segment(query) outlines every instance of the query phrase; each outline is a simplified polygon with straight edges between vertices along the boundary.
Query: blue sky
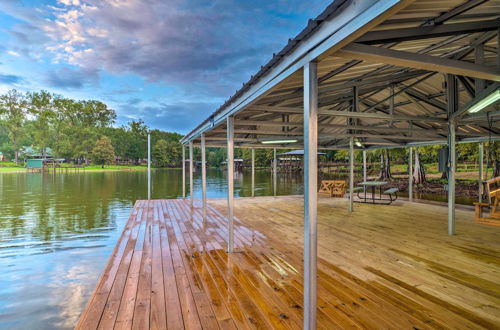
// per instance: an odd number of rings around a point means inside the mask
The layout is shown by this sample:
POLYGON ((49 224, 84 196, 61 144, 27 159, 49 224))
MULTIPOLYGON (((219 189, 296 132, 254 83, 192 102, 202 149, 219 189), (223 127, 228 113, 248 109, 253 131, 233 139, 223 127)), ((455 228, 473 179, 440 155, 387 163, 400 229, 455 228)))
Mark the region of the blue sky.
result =
POLYGON ((224 0, 218 1, 142 0, 0 0, 0 93, 13 88, 24 91, 42 89, 76 99, 99 99, 115 109, 118 115, 117 125, 125 124, 132 119, 143 119, 150 127, 186 133, 223 103, 264 64, 307 24, 308 19, 316 16, 328 5, 330 1, 311 0, 270 1, 260 0, 250 1, 224 0))

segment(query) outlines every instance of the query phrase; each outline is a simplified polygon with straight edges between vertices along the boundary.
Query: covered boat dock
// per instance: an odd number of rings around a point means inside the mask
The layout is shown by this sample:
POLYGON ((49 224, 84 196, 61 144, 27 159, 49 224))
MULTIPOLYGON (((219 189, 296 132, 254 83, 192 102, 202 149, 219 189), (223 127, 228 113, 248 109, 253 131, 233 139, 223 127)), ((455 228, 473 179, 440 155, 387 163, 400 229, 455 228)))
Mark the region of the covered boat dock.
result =
MULTIPOLYGON (((447 231, 443 226, 443 233, 456 234, 455 182, 456 161, 455 145, 461 142, 480 142, 499 138, 499 112, 496 106, 500 97, 500 36, 499 22, 500 4, 496 1, 446 1, 432 2, 420 0, 358 1, 338 1, 334 2, 278 53, 231 98, 182 140, 192 150, 194 144, 199 142, 204 156, 206 145, 227 146, 229 163, 233 158, 233 148, 287 147, 305 150, 304 171, 304 329, 316 328, 318 302, 317 297, 317 218, 317 150, 350 149, 349 212, 353 212, 353 164, 355 151, 377 148, 407 147, 412 154, 412 147, 427 144, 443 144, 448 146, 448 196, 447 231)), ((233 173, 228 171, 228 253, 233 253, 233 173)), ((413 185, 410 178, 410 200, 413 185)), ((203 208, 207 206, 203 193, 203 208)))
POLYGON ((117 328, 203 327, 208 328, 373 328, 500 328, 500 270, 498 228, 474 225, 472 212, 458 210, 455 201, 455 143, 475 142, 482 151, 482 142, 500 139, 498 100, 500 96, 500 2, 479 0, 426 1, 422 0, 336 0, 266 64, 233 96, 182 140, 190 153, 189 187, 193 187, 193 147, 200 146, 202 153, 202 200, 139 201, 109 264, 80 320, 79 327, 86 330, 112 324, 117 328), (411 160, 413 147, 427 144, 442 144, 448 146, 448 207, 412 203, 410 179, 410 201, 390 205, 352 205, 354 153, 379 148, 407 147, 411 160), (234 147, 304 149, 304 197, 234 198, 234 147), (350 153, 350 192, 348 200, 318 199, 318 150, 348 149, 350 153), (210 200, 209 206, 206 196, 206 146, 227 146, 228 201, 210 200))

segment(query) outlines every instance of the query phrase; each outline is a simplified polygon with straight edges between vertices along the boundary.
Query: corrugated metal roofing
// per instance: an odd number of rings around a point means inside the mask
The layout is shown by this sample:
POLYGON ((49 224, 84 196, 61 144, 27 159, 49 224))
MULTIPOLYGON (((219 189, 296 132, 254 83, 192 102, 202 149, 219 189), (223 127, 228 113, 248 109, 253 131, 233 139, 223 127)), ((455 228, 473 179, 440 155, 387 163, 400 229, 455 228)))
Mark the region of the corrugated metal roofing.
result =
MULTIPOLYGON (((349 132, 345 129, 346 118, 333 115, 335 110, 350 110, 353 97, 353 86, 357 86, 360 97, 360 112, 402 115, 432 117, 435 121, 423 122, 391 121, 374 118, 362 118, 352 121, 362 128, 353 132, 362 142, 372 146, 382 145, 387 146, 410 142, 439 140, 446 137, 447 105, 444 74, 424 70, 343 58, 333 54, 322 57, 318 62, 319 98, 320 111, 332 112, 319 117, 319 130, 320 147, 342 147, 349 132), (391 98, 391 88, 397 93, 391 98), (391 138, 383 138, 384 134, 391 138)), ((256 145, 262 136, 301 137, 302 111, 293 111, 302 109, 303 79, 300 69, 282 81, 274 88, 236 116, 235 127, 235 142, 248 146, 256 145), (293 123, 283 126, 283 121, 293 123)), ((500 1, 455 0, 437 1, 417 0, 393 15, 377 26, 371 31, 394 30, 423 26, 433 22, 445 24, 498 20, 500 13, 500 1)), ((495 67, 498 62, 498 44, 495 31, 468 33, 372 45, 407 52, 474 62, 474 47, 480 40, 484 50, 484 65, 495 67)), ((351 1, 335 1, 313 21, 280 52, 234 95, 203 123, 209 122, 214 115, 221 112, 282 58, 302 41, 313 35, 325 20, 341 14, 344 7, 349 5, 351 1)), ((498 124, 498 112, 490 111, 491 118, 472 118, 460 123, 456 135, 463 139, 480 136, 496 138, 500 136, 498 124)), ((468 77, 459 77, 459 98, 462 105, 473 98, 475 80, 468 77)), ((206 131, 207 139, 215 143, 225 140, 225 130, 223 124, 206 131)))

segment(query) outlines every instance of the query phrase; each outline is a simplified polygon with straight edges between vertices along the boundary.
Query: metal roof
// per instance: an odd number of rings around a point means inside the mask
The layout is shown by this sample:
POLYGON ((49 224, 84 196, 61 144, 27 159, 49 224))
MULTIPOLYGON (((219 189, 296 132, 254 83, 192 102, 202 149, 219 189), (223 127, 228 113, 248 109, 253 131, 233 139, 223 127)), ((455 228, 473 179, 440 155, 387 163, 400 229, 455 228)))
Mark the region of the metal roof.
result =
POLYGON ((263 145, 259 142, 270 137, 278 139, 291 138, 298 139, 297 143, 285 147, 302 149, 303 103, 303 82, 302 65, 313 60, 318 63, 319 115, 319 148, 328 149, 345 148, 349 138, 353 137, 366 148, 373 148, 434 143, 441 143, 446 140, 449 117, 448 112, 447 78, 457 82, 459 113, 454 114, 457 125, 456 135, 459 141, 475 141, 500 138, 500 112, 497 106, 491 106, 477 114, 467 114, 463 109, 469 102, 489 91, 498 89, 500 78, 499 32, 500 0, 447 0, 438 2, 422 0, 369 0, 359 1, 339 0, 332 3, 281 51, 235 94, 201 124, 183 138, 182 143, 198 139, 201 133, 205 133, 208 145, 223 145, 226 138, 225 117, 235 116, 235 145, 241 147, 277 147, 272 145, 263 145), (359 100, 357 107, 353 106, 355 97, 359 100))

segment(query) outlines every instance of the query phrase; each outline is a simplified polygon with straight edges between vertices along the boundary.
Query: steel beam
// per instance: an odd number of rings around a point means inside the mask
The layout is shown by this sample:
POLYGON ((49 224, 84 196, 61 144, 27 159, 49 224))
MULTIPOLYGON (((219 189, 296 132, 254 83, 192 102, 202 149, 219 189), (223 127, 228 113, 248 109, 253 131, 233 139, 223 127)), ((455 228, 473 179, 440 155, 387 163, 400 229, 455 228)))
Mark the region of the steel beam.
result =
POLYGON ((497 31, 497 66, 500 70, 500 26, 497 31))
POLYGON ((147 136, 148 153, 147 154, 147 172, 148 178, 147 176, 148 183, 147 181, 148 196, 148 200, 152 199, 151 198, 151 136, 149 133, 147 136))
POLYGON ((309 330, 316 330, 317 293, 317 173, 317 167, 318 163, 317 159, 318 131, 318 88, 317 63, 310 62, 304 65, 304 319, 304 329, 309 330))
MULTIPOLYGON (((440 129, 421 129, 409 127, 400 128, 396 127, 376 126, 372 123, 365 126, 359 125, 333 124, 319 124, 319 128, 323 130, 328 129, 339 129, 351 131, 373 131, 380 131, 386 133, 423 133, 423 135, 431 135, 435 137, 436 133, 446 134, 448 130, 440 129)), ((244 134, 267 135, 274 135, 283 136, 303 133, 302 128, 287 132, 280 130, 267 129, 271 125, 263 125, 263 128, 259 129, 235 129, 235 134, 244 134)), ((224 133, 227 131, 220 129, 211 131, 211 133, 224 133)), ((471 133, 463 132, 464 136, 471 133)), ((280 126, 287 127, 286 125, 278 125, 280 126)), ((328 132, 323 134, 329 134, 328 132)))
MULTIPOLYGON (((455 133, 456 125, 454 120, 450 120, 448 124, 448 148, 449 152, 448 161, 448 235, 455 235, 455 183, 456 161, 456 138, 455 133)), ((458 94, 457 81, 454 75, 448 74, 446 77, 447 99, 449 117, 458 110, 458 94)))
POLYGON ((273 192, 274 196, 277 196, 277 151, 275 147, 273 150, 273 192))
POLYGON ((207 209, 206 188, 206 150, 205 139, 205 135, 203 132, 201 135, 201 162, 202 169, 201 167, 202 173, 202 202, 203 214, 203 218, 205 221, 207 214, 207 209))
POLYGON ((432 25, 437 25, 442 24, 448 20, 469 10, 487 1, 488 0, 468 0, 453 8, 443 13, 437 17, 431 19, 424 24, 424 26, 432 25))
POLYGON ((408 187, 409 195, 408 193, 408 198, 410 202, 413 202, 413 147, 410 147, 409 150, 408 170, 409 180, 408 187))
MULTIPOLYGON (((343 117, 360 118, 365 118, 386 120, 399 121, 404 121, 444 123, 447 121, 445 119, 427 116, 419 116, 397 115, 393 115, 377 112, 357 112, 341 111, 321 110, 318 115, 325 116, 343 117)), ((302 113, 302 109, 297 107, 283 107, 261 106, 253 106, 246 111, 263 111, 268 112, 298 114, 302 113)))
POLYGON ((185 154, 186 148, 184 144, 182 144, 182 195, 184 200, 186 197, 186 179, 185 162, 185 154))
POLYGON ((372 44, 382 44, 412 40, 419 40, 447 36, 461 34, 465 34, 490 31, 498 29, 500 22, 497 18, 494 20, 456 23, 441 25, 406 28, 387 30, 371 31, 356 40, 357 43, 372 44))
POLYGON ((354 139, 352 136, 349 140, 349 201, 348 210, 349 212, 353 212, 353 199, 354 179, 354 139))
POLYGON ((190 141, 189 144, 189 159, 190 157, 189 164, 189 176, 190 196, 190 204, 191 208, 193 207, 194 197, 193 176, 194 169, 193 166, 193 141, 190 141))
POLYGON ((252 197, 255 197, 255 148, 251 148, 251 177, 252 193, 252 197))
MULTIPOLYGON (((475 54, 474 52, 475 58, 475 63, 480 65, 484 64, 484 44, 480 44, 475 47, 475 54)), ((480 79, 476 78, 475 81, 475 94, 477 95, 479 92, 485 88, 485 83, 484 79, 480 79)))
POLYGON ((366 182, 367 180, 367 154, 366 156, 367 151, 365 150, 363 150, 363 181, 366 182))
POLYGON ((450 74, 462 75, 471 77, 496 81, 500 81, 500 70, 486 66, 458 60, 437 57, 424 54, 419 54, 356 43, 352 43, 345 46, 340 50, 336 52, 336 56, 341 57, 368 61, 378 63, 390 64, 399 66, 432 71, 450 74))
MULTIPOLYGON (((476 96, 471 100, 458 109, 453 113, 448 115, 452 120, 456 120, 466 115, 470 107, 484 98, 493 92, 498 89, 500 89, 500 82, 497 82, 492 84, 486 88, 478 92, 476 92, 476 96)), ((470 118, 474 116, 481 116, 484 114, 480 113, 478 113, 463 119, 467 119, 470 118)))
POLYGON ((451 122, 449 125, 448 146, 449 150, 448 177, 448 235, 455 235, 455 183, 456 161, 456 152, 455 129, 455 124, 451 122))
POLYGON ((479 178, 478 182, 479 196, 479 200, 480 204, 482 202, 483 194, 483 188, 484 170, 483 166, 484 160, 484 142, 480 142, 479 145, 479 161, 478 159, 479 165, 479 178))
POLYGON ((234 225, 233 221, 234 203, 234 117, 230 116, 227 119, 227 170, 228 194, 227 198, 228 206, 228 243, 227 252, 232 254, 234 247, 234 225))

